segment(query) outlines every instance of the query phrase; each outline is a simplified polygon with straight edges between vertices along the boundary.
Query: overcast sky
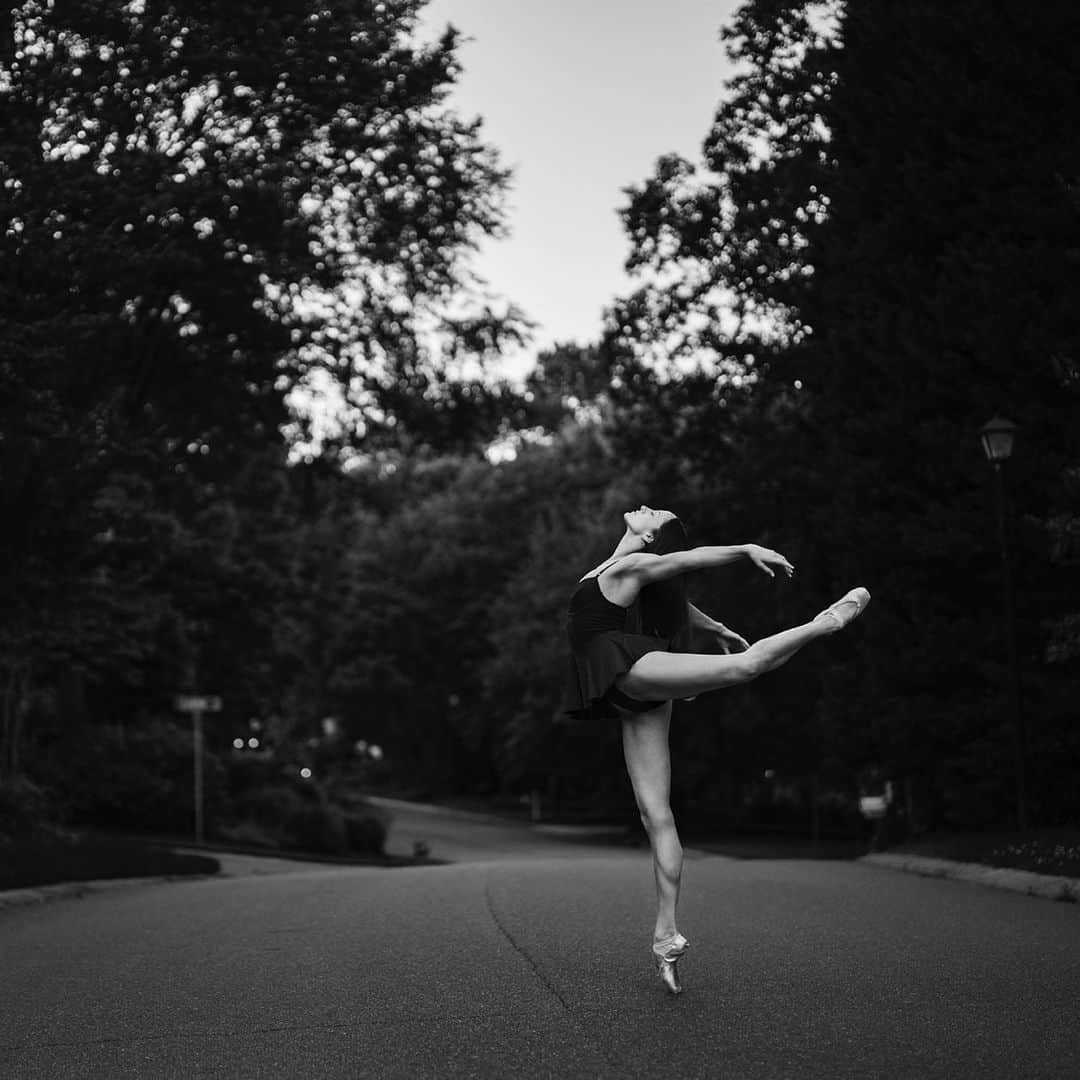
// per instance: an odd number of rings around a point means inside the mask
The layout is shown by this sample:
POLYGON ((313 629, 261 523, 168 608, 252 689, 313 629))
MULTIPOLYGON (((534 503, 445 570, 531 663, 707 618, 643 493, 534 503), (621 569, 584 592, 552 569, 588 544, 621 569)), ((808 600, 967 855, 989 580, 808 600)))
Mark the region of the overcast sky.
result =
POLYGON ((507 370, 520 374, 537 350, 557 340, 591 341, 600 335, 602 307, 628 287, 622 268, 628 248, 616 210, 626 202, 621 188, 647 179, 658 156, 673 151, 697 161, 730 68, 719 39, 720 26, 728 24, 740 0, 433 0, 425 10, 422 36, 429 40, 450 21, 468 38, 459 52, 464 70, 450 101, 462 114, 483 116, 487 141, 495 145, 516 176, 507 209, 511 238, 486 245, 476 264, 493 288, 518 303, 539 326, 533 348, 512 361, 507 370))

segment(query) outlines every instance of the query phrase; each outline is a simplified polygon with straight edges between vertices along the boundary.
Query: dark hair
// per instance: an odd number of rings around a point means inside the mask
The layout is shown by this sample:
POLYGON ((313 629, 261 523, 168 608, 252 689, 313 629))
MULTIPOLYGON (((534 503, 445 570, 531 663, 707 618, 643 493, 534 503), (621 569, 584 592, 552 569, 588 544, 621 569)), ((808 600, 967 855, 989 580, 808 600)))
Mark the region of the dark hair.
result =
MULTIPOLYGON (((641 591, 640 596, 643 633, 673 639, 688 629, 688 619, 686 587, 683 575, 645 586, 641 591)), ((641 549, 646 553, 660 555, 688 549, 690 545, 687 531, 680 518, 676 517, 665 522, 656 532, 653 541, 641 549)))

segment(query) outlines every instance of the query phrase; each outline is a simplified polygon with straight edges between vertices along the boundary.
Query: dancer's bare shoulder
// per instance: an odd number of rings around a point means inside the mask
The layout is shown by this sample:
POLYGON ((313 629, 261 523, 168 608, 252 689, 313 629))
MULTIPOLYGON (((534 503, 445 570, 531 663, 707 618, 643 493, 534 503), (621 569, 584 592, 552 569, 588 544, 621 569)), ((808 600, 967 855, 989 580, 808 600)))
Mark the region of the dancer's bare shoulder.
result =
POLYGON ((601 594, 609 601, 621 607, 629 607, 636 599, 641 587, 638 576, 631 570, 631 563, 639 556, 635 553, 622 556, 615 560, 600 564, 581 579, 581 583, 592 578, 597 578, 601 594))

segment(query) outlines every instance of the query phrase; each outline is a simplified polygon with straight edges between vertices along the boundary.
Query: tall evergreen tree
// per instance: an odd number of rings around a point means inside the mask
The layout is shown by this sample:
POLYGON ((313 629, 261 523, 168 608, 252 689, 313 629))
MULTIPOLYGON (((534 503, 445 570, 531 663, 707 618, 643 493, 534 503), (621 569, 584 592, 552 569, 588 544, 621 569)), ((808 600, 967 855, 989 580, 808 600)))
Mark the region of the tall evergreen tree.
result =
POLYGON ((851 772, 875 762, 910 782, 923 820, 1001 821, 1014 811, 1015 735, 1009 709, 991 473, 978 448, 978 430, 996 411, 1012 415, 1021 432, 1010 470, 1012 541, 1019 585, 1018 622, 1036 818, 1050 819, 1074 806, 1075 775, 1059 762, 1076 749, 1066 706, 1076 584, 1071 535, 1078 425, 1068 395, 1078 327, 1070 289, 1077 267, 1076 143, 1067 130, 1078 90, 1068 53, 1078 16, 1062 7, 1033 22, 994 5, 820 5, 748 0, 726 33, 733 58, 744 63, 705 145, 709 176, 669 157, 632 197, 625 217, 632 244, 630 265, 648 272, 643 287, 614 308, 604 350, 622 400, 617 432, 675 482, 693 471, 680 446, 703 444, 702 458, 732 483, 717 498, 743 522, 775 528, 816 594, 864 580, 877 594, 873 618, 830 652, 814 721, 828 738, 825 756, 851 772))
POLYGON ((876 751, 935 790, 939 809, 955 820, 1001 820, 1014 810, 1012 791, 1018 756, 1007 688, 991 474, 977 443, 980 426, 998 412, 1019 424, 1019 439, 1008 472, 1025 715, 1034 754, 1028 788, 1036 817, 1054 815, 1059 755, 1067 745, 1065 684, 1046 671, 1044 625, 1077 584, 1074 573, 1052 572, 1044 523, 1063 507, 1062 471, 1077 460, 1078 424, 1061 390, 1053 358, 1073 352, 1080 328, 1070 295, 1080 273, 1076 189, 1080 155, 1068 118, 1080 103, 1070 44, 1080 26, 1075 9, 1058 6, 1033 22, 1002 5, 860 4, 848 9, 827 118, 836 168, 814 285, 802 312, 819 337, 809 356, 798 360, 826 455, 816 492, 815 529, 829 544, 835 582, 865 579, 879 596, 862 636, 859 662, 830 674, 829 696, 855 731, 872 727, 876 751))

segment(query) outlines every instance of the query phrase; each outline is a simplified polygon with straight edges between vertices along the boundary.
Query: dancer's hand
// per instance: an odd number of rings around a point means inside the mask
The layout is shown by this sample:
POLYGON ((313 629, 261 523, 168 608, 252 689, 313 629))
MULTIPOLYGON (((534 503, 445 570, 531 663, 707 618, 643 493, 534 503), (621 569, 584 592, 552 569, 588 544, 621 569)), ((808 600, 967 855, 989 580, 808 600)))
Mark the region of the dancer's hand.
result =
POLYGON ((795 568, 783 555, 775 551, 756 544, 750 544, 746 546, 747 556, 758 568, 771 577, 775 577, 774 567, 781 569, 789 579, 794 574, 795 568))
POLYGON ((721 653, 727 654, 745 651, 749 648, 749 643, 742 636, 722 625, 718 624, 713 631, 717 638, 721 653))

